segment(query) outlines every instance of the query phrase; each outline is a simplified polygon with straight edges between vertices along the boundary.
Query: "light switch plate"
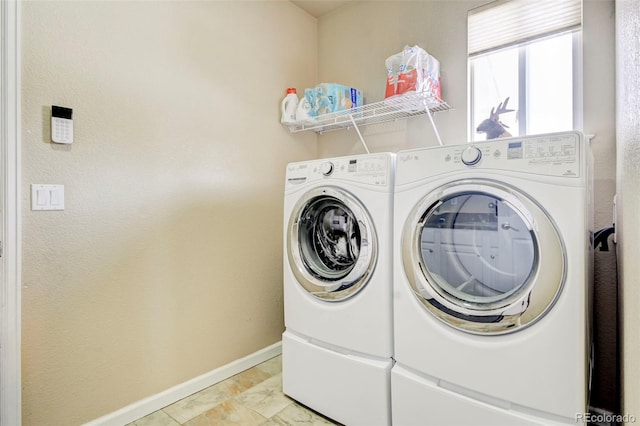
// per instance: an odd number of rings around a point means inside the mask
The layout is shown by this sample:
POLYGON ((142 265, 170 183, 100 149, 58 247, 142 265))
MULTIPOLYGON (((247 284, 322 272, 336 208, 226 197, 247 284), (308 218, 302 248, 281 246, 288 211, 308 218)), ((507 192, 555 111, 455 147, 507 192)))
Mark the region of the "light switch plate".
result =
POLYGON ((64 210, 64 185, 48 184, 31 184, 31 211, 54 210, 64 210))

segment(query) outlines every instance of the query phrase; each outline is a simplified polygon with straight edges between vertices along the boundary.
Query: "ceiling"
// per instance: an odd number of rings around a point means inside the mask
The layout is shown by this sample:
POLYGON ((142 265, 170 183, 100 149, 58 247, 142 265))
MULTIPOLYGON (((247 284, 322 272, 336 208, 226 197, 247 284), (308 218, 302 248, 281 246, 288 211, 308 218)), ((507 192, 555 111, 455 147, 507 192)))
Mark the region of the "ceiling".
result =
POLYGON ((338 8, 354 0, 292 0, 290 1, 313 16, 317 18, 338 8))

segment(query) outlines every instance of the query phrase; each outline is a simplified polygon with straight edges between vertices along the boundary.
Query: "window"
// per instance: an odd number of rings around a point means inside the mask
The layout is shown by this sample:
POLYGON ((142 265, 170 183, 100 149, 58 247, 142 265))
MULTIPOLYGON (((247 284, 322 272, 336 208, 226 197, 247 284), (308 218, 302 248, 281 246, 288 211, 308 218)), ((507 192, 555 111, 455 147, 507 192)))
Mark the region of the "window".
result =
POLYGON ((505 111, 499 115, 499 121, 507 126, 506 130, 513 136, 568 130, 581 127, 579 120, 580 78, 579 50, 581 43, 581 0, 546 0, 540 1, 510 0, 490 3, 469 13, 470 133, 470 140, 483 140, 497 135, 476 131, 481 122, 489 118, 491 111, 501 105, 505 111))

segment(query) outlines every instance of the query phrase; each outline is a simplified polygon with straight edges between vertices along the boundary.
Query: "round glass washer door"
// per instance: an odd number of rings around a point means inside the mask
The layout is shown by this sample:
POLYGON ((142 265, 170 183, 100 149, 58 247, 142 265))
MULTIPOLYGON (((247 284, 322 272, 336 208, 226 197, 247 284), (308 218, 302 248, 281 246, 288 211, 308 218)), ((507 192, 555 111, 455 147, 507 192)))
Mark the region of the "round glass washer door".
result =
POLYGON ((537 321, 551 308, 561 291, 565 279, 566 263, 563 243, 555 225, 543 209, 529 197, 504 184, 488 180, 461 180, 441 187, 420 201, 413 210, 405 225, 403 237, 403 265, 414 294, 433 315, 454 328, 476 334, 500 334, 519 330, 537 321))
POLYGON ((349 193, 336 187, 322 187, 310 191, 303 196, 293 209, 288 228, 287 252, 289 261, 294 274, 301 286, 313 296, 326 301, 341 301, 354 295, 367 284, 375 267, 377 256, 377 239, 370 215, 361 203, 349 193))

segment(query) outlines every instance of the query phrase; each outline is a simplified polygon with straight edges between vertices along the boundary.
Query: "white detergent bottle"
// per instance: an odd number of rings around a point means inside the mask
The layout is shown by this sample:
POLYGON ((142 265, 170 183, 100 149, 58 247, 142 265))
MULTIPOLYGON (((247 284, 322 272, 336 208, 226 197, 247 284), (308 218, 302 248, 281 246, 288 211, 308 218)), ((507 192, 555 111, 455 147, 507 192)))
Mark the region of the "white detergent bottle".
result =
POLYGON ((306 96, 302 96, 298 104, 295 117, 298 123, 306 123, 311 122, 313 118, 311 115, 311 106, 306 96))
POLYGON ((296 111, 299 101, 296 90, 295 88, 287 88, 285 96, 281 103, 281 124, 294 124, 296 120, 296 111))

